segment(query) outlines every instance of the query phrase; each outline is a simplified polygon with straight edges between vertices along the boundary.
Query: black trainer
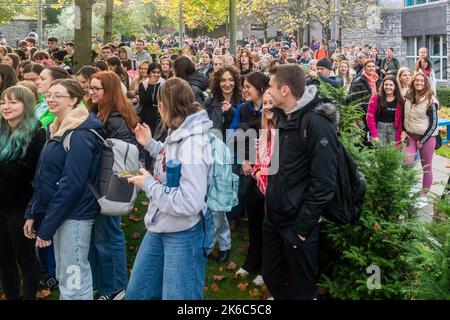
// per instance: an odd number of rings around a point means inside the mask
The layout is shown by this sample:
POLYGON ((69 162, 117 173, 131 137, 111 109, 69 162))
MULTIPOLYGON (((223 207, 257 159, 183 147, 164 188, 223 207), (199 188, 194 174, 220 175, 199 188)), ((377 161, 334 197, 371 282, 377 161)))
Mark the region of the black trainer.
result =
POLYGON ((216 259, 219 262, 227 262, 229 260, 230 254, 230 250, 227 250, 223 251, 219 251, 216 259))

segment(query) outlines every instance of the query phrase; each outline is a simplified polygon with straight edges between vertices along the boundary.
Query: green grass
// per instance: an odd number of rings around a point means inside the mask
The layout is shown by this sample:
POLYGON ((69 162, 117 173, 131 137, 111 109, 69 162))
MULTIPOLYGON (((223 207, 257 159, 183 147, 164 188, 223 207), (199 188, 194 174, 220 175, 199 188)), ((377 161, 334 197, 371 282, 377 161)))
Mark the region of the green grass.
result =
POLYGON ((436 154, 438 154, 439 155, 450 159, 450 146, 446 145, 443 145, 442 147, 437 150, 436 149, 436 154))
MULTIPOLYGON (((263 299, 267 299, 267 289, 254 286, 252 282, 256 275, 251 273, 247 279, 236 279, 233 274, 241 267, 244 262, 248 246, 247 223, 244 219, 244 222, 240 228, 232 233, 232 249, 230 259, 228 263, 220 263, 208 258, 207 267, 207 273, 205 285, 205 299, 210 300, 240 300, 263 299), (225 276, 223 279, 217 277, 214 280, 214 276, 225 276), (237 287, 239 284, 242 290, 237 287)), ((141 193, 136 200, 135 207, 131 214, 126 216, 122 217, 122 227, 125 233, 127 250, 127 265, 130 274, 134 260, 140 244, 146 232, 143 220, 147 210, 148 202, 145 194, 141 193)), ((45 300, 54 300, 59 298, 59 293, 57 289, 45 300)))

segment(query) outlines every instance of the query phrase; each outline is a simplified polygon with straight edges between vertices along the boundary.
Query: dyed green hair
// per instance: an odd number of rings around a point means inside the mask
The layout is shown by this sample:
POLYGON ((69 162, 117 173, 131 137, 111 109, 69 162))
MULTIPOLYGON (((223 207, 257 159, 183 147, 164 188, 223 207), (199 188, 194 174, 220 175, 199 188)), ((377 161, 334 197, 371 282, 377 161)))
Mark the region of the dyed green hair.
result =
POLYGON ((13 132, 8 122, 7 122, 0 113, 0 161, 11 161, 22 158, 26 155, 26 150, 31 141, 38 124, 38 121, 35 115, 35 109, 36 101, 33 93, 29 88, 18 86, 13 86, 4 91, 1 96, 1 100, 4 100, 5 98, 18 100, 24 104, 24 111, 17 127, 13 132))

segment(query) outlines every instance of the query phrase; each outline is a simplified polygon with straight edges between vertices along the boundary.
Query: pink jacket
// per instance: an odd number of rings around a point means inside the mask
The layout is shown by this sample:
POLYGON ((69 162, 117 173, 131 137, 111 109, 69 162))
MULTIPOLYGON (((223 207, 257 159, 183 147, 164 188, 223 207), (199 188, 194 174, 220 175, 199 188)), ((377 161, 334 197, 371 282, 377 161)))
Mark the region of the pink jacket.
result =
MULTIPOLYGON (((376 127, 376 117, 379 104, 378 101, 378 96, 379 95, 375 94, 371 96, 369 103, 366 118, 371 137, 376 138, 378 137, 378 133, 376 127)), ((399 143, 400 139, 402 130, 402 112, 401 105, 397 104, 396 108, 394 124, 396 129, 395 141, 399 143)))

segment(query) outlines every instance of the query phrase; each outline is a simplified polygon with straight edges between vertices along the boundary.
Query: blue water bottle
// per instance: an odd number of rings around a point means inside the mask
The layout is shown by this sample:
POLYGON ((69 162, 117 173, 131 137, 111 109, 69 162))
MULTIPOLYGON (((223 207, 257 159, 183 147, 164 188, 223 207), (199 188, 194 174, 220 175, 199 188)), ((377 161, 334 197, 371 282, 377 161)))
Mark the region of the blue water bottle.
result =
POLYGON ((179 187, 181 174, 181 162, 175 159, 167 161, 166 166, 166 187, 171 188, 179 187))

